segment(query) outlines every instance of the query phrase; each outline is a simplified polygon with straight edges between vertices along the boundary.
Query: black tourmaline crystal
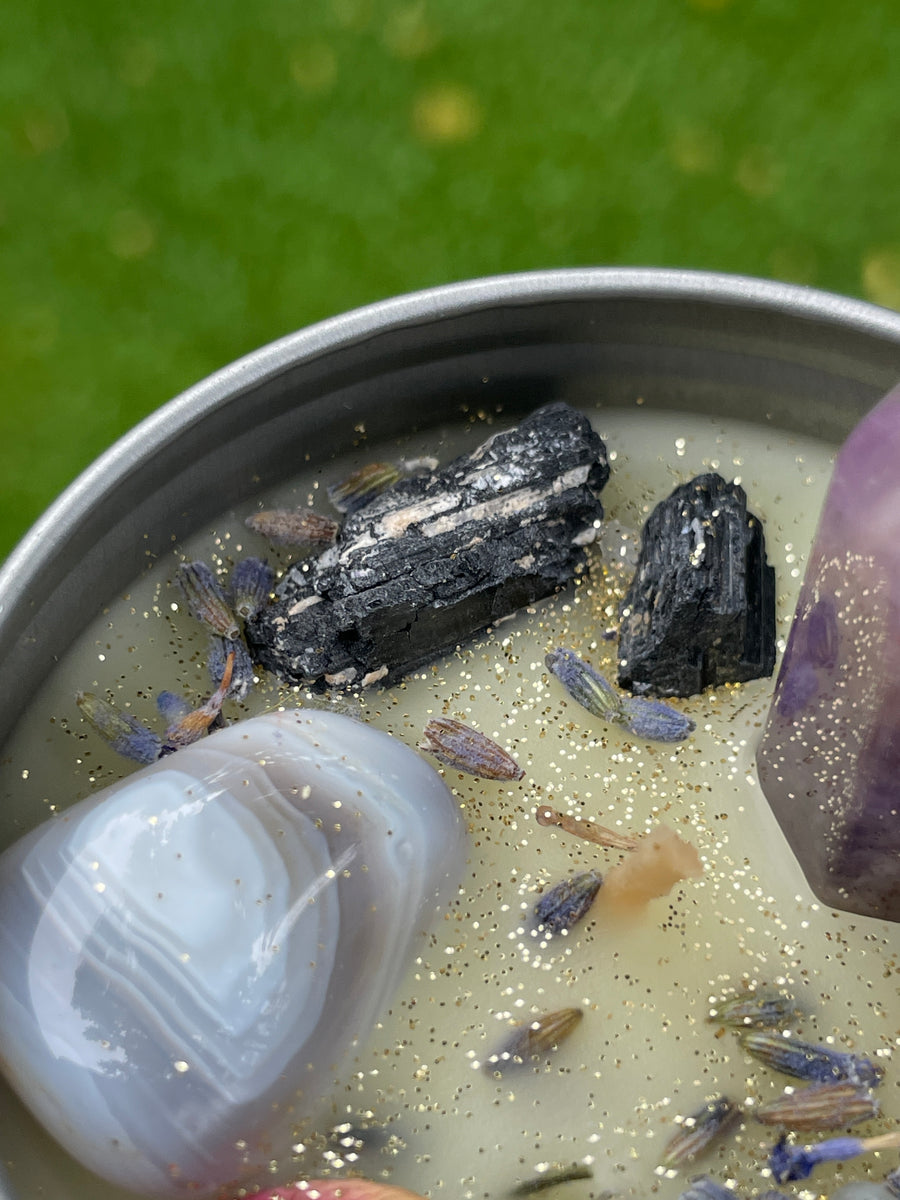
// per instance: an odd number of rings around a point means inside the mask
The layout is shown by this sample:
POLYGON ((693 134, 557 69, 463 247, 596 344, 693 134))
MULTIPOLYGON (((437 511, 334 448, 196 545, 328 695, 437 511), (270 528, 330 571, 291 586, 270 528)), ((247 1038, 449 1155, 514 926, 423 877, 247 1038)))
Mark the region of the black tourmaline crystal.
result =
POLYGON ((388 682, 457 645, 496 620, 563 587, 586 564, 584 546, 592 541, 603 513, 599 495, 609 476, 606 448, 585 417, 564 403, 546 406, 435 473, 402 480, 347 517, 336 543, 315 561, 294 566, 279 587, 277 602, 248 622, 245 630, 256 659, 286 682, 299 683, 321 680, 356 685, 378 679, 388 682))
POLYGON ((702 475, 681 486, 655 508, 644 526, 639 564, 624 604, 619 643, 619 684, 635 692, 666 696, 691 696, 710 686, 771 675, 775 663, 775 570, 767 563, 761 522, 748 511, 744 489, 713 473, 702 475))

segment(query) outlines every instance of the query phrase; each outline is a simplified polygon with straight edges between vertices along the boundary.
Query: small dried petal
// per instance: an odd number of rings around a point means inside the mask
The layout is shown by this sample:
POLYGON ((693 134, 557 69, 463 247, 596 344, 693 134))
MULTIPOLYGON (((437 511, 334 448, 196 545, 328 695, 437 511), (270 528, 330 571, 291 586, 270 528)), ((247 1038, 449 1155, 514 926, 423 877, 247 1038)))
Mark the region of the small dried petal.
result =
POLYGON ((565 879, 547 891, 534 906, 534 913, 538 922, 549 932, 560 933, 571 929, 589 910, 602 884, 602 875, 594 869, 565 879))
POLYGON ((681 1129, 668 1141, 660 1160, 660 1165, 667 1168, 676 1167, 693 1160, 710 1146, 712 1142, 729 1131, 740 1121, 741 1108, 725 1096, 718 1096, 687 1117, 681 1119, 681 1129))
POLYGON ((746 991, 717 1003, 710 1011, 707 1021, 732 1028, 772 1028, 785 1024, 798 1014, 798 1008, 793 998, 784 993, 760 991, 746 991))
POLYGON ((191 615, 215 633, 228 638, 236 638, 240 635, 238 623, 215 576, 207 564, 200 561, 179 564, 176 578, 186 598, 191 615))
POLYGON ((660 742, 672 743, 684 740, 696 727, 694 721, 680 711, 660 700, 637 697, 624 697, 621 701, 622 722, 627 729, 637 737, 660 742))
POLYGON ((678 1200, 738 1200, 737 1192, 718 1182, 707 1175, 700 1175, 690 1180, 688 1188, 679 1194, 678 1200))
POLYGON ((770 1067, 808 1082, 826 1082, 843 1081, 870 1086, 878 1086, 883 1075, 883 1068, 863 1056, 836 1051, 825 1045, 807 1043, 796 1037, 770 1033, 754 1032, 743 1035, 741 1042, 746 1051, 770 1067))
POLYGON ((156 761, 162 753, 161 738, 128 713, 124 713, 108 701, 91 693, 78 692, 76 696, 76 701, 83 715, 116 752, 138 763, 146 765, 156 761))
POLYGON ((392 463, 374 462, 362 467, 340 482, 327 487, 329 499, 335 508, 343 514, 350 514, 365 506, 378 495, 402 478, 400 469, 392 463))
POLYGON ((448 766, 481 778, 516 781, 522 779, 525 772, 506 751, 490 738, 459 721, 449 717, 440 717, 429 720, 425 727, 419 748, 433 755, 448 766))
POLYGON ((536 812, 536 820, 539 825, 556 827, 590 842, 609 848, 628 850, 636 849, 640 840, 632 835, 622 833, 588 820, 562 813, 548 805, 539 805, 536 812))
POLYGON ((242 620, 249 620, 269 602, 270 593, 274 584, 274 571, 264 560, 251 556, 239 561, 233 569, 231 577, 231 594, 234 611, 242 620))
POLYGON ((566 1008, 537 1018, 517 1028, 499 1051, 489 1056, 483 1067, 489 1073, 500 1073, 505 1070, 530 1065, 532 1060, 544 1057, 551 1051, 575 1029, 582 1019, 583 1014, 581 1008, 566 1008))
POLYGON ((592 1179, 593 1173, 590 1167, 578 1163, 573 1165, 556 1169, 551 1169, 519 1184, 511 1191, 510 1196, 530 1196, 572 1181, 592 1179))
POLYGON ((246 526, 274 544, 290 548, 307 549, 321 549, 334 543, 340 528, 338 521, 309 510, 270 510, 257 513, 245 519, 246 526))
POLYGON ((579 704, 593 714, 609 721, 621 722, 622 717, 621 698, 612 687, 592 666, 569 649, 558 648, 545 656, 545 665, 560 681, 571 697, 579 704))
POLYGON ((234 660, 231 681, 228 694, 232 699, 243 700, 253 688, 255 680, 253 663, 246 645, 242 639, 234 640, 219 638, 210 638, 207 659, 207 668, 212 682, 216 688, 220 687, 226 667, 228 656, 234 654, 234 660))
POLYGON ((758 1108, 755 1113, 756 1119, 765 1125, 780 1125, 788 1129, 799 1131, 825 1131, 839 1129, 870 1119, 878 1114, 879 1102, 868 1087, 847 1081, 816 1084, 803 1088, 785 1091, 780 1098, 758 1108))
MULTIPOLYGON (((180 716, 166 731, 166 744, 168 749, 178 749, 191 744, 204 735, 219 715, 230 686, 235 656, 231 652, 226 660, 225 670, 220 686, 207 702, 198 708, 180 716)), ((171 711, 175 711, 174 698, 171 693, 160 693, 167 698, 164 705, 171 711)))

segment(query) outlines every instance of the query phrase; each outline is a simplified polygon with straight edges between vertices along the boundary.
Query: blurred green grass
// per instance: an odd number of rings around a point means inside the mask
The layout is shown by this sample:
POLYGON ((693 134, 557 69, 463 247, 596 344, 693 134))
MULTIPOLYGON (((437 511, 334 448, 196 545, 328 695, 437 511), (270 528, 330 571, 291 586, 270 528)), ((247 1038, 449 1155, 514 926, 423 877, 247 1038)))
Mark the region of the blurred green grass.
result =
POLYGON ((400 292, 471 276, 551 266, 609 264, 690 266, 794 280, 900 307, 900 91, 900 11, 893 0, 854 5, 828 0, 634 0, 629 4, 577 0, 551 5, 512 0, 332 0, 140 6, 43 0, 16 6, 3 5, 0 93, 0 557, 58 492, 119 434, 180 390, 250 349, 325 316, 400 292))

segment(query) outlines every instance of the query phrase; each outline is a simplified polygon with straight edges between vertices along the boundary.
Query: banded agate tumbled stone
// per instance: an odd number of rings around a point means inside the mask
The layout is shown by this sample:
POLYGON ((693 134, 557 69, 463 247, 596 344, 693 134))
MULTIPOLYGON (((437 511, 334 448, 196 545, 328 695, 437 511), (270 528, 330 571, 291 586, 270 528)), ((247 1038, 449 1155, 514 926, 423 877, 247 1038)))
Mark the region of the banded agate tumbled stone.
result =
POLYGON ((344 715, 302 710, 272 714, 236 724, 75 805, 10 848, 0 859, 0 1061, 13 1086, 50 1132, 79 1160, 109 1180, 148 1194, 203 1195, 258 1173, 303 1125, 319 1117, 357 1042, 370 1032, 407 962, 412 944, 454 892, 465 859, 465 834, 457 804, 432 768, 405 745, 344 715))
POLYGON ((900 922, 900 391, 899 387, 887 395, 858 425, 840 450, 822 512, 757 759, 761 786, 815 894, 832 907, 900 922))

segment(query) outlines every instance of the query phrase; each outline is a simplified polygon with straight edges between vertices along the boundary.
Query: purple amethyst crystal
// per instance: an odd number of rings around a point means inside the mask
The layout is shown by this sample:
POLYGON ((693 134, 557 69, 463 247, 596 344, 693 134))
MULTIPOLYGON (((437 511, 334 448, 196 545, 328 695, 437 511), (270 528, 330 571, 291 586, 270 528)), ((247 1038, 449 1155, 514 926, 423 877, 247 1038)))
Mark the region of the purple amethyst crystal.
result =
POLYGON ((820 520, 757 759, 762 789, 816 895, 832 907, 900 922, 900 386, 887 395, 858 425, 840 450, 820 520))

